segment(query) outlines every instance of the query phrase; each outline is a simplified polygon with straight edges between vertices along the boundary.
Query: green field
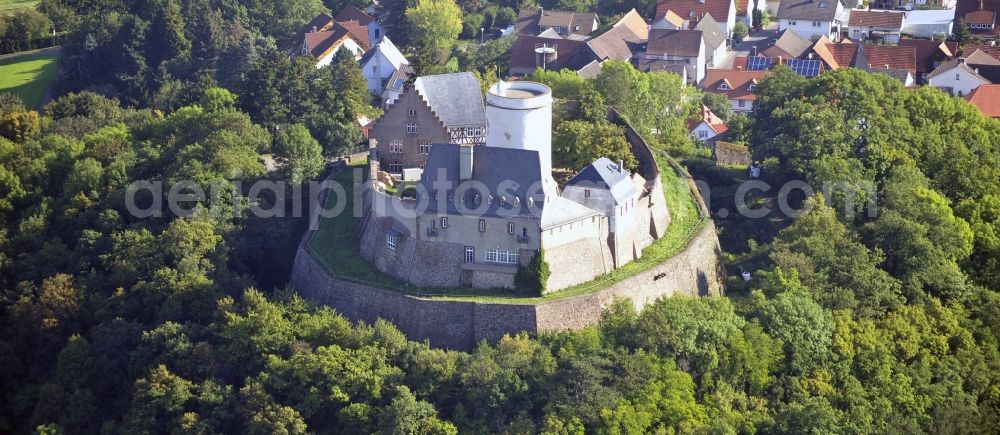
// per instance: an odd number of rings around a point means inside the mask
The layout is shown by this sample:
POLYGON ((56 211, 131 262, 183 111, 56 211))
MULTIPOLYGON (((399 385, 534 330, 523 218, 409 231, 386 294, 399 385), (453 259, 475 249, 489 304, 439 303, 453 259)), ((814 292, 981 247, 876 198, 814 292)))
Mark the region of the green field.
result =
MULTIPOLYGON (((357 235, 357 220, 352 213, 342 213, 335 218, 322 220, 317 231, 308 244, 308 249, 315 259, 330 273, 339 278, 416 296, 455 300, 468 300, 531 304, 592 293, 651 268, 684 249, 693 237, 707 223, 699 212, 687 179, 675 173, 667 157, 658 155, 657 159, 661 170, 665 197, 672 219, 665 235, 644 250, 641 258, 592 281, 538 297, 529 297, 513 295, 508 291, 466 288, 431 288, 415 286, 381 272, 360 257, 357 235)), ((344 187, 352 185, 352 170, 363 166, 353 166, 346 169, 336 179, 344 187)), ((348 195, 345 210, 353 210, 352 198, 348 195)), ((333 208, 335 204, 332 195, 328 200, 327 209, 333 208)))
POLYGON ((39 106, 55 80, 58 67, 58 54, 50 49, 42 53, 23 55, 4 59, 0 59, 0 92, 9 92, 19 96, 27 107, 34 108, 39 106))
POLYGON ((16 10, 29 7, 34 7, 38 0, 0 0, 0 15, 2 15, 15 12, 16 10))

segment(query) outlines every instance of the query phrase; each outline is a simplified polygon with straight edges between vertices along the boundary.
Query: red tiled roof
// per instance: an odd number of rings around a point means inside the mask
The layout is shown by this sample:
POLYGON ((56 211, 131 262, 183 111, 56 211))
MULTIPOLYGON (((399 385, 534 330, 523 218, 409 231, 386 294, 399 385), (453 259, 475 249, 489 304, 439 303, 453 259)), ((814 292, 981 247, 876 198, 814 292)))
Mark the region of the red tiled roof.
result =
POLYGON ((903 20, 904 14, 900 12, 862 10, 861 10, 850 10, 849 26, 899 29, 903 27, 903 20))
POLYGON ((734 0, 660 0, 657 4, 655 19, 657 21, 665 16, 667 11, 671 10, 683 18, 688 19, 695 17, 701 17, 706 14, 710 14, 718 19, 726 20, 729 15, 730 8, 732 7, 734 0))
MULTIPOLYGON (((838 44, 829 43, 825 45, 826 49, 828 50, 839 67, 847 67, 852 66, 853 60, 857 51, 858 45, 856 44, 846 44, 842 43, 838 44)), ((832 65, 831 65, 832 69, 838 68, 832 65)))
POLYGON ((728 127, 723 120, 713 113, 706 105, 702 104, 700 116, 692 119, 688 121, 688 129, 692 130, 703 122, 709 125, 717 134, 721 134, 727 131, 728 127))
POLYGON ((945 62, 954 56, 958 46, 954 43, 944 43, 939 41, 918 39, 910 39, 904 38, 899 41, 898 46, 911 47, 915 48, 915 56, 916 72, 919 74, 927 73, 933 70, 935 61, 945 62))
MULTIPOLYGON (((577 60, 578 55, 587 44, 583 41, 564 39, 552 39, 524 34, 518 34, 512 48, 510 64, 510 68, 520 68, 533 69, 537 66, 535 49, 537 44, 543 44, 554 45, 556 50, 556 60, 548 64, 547 68, 551 70, 558 70, 564 68, 575 69, 573 62, 577 60)), ((579 67, 583 66, 592 59, 587 58, 579 67)))
POLYGON ((972 43, 966 45, 962 47, 962 52, 964 56, 968 56, 972 54, 977 50, 983 51, 984 53, 989 55, 994 58, 1000 59, 1000 46, 992 46, 988 44, 980 44, 972 43))
POLYGON ((356 21, 348 21, 344 22, 338 22, 337 24, 345 28, 350 37, 364 50, 367 51, 371 48, 367 27, 356 21))
POLYGON ((965 14, 964 19, 967 24, 985 24, 990 25, 995 23, 996 12, 987 10, 978 10, 965 14))
POLYGON ((338 22, 357 21, 362 26, 367 26, 374 18, 355 6, 347 3, 333 19, 338 22))
POLYGON ((980 0, 957 0, 956 11, 955 18, 962 17, 971 12, 982 9, 992 11, 1000 11, 1000 0, 982 0, 982 8, 981 5, 980 0))
POLYGON ((717 94, 726 95, 728 99, 743 100, 756 100, 756 95, 748 89, 750 85, 755 80, 759 81, 771 73, 768 71, 750 71, 740 70, 710 69, 706 71, 703 90, 709 92, 717 94), (720 90, 719 87, 724 82, 730 86, 731 90, 720 90))
POLYGON ((869 68, 882 69, 906 70, 915 75, 916 73, 916 51, 915 47, 903 46, 873 45, 864 45, 863 50, 868 63, 869 68))
POLYGON ((984 84, 972 91, 966 98, 969 103, 978 107, 985 116, 996 118, 1000 118, 1000 84, 984 84))

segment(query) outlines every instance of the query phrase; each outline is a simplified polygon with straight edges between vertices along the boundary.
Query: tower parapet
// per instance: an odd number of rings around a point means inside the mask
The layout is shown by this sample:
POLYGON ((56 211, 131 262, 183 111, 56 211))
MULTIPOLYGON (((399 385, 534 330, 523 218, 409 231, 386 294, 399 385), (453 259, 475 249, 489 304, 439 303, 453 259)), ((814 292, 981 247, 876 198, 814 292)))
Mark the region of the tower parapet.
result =
POLYGON ((494 147, 533 150, 538 152, 544 188, 547 194, 551 194, 556 185, 551 175, 552 171, 551 157, 552 93, 549 87, 540 83, 524 81, 510 82, 501 81, 492 85, 488 90, 486 96, 486 111, 489 128, 486 145, 494 147))

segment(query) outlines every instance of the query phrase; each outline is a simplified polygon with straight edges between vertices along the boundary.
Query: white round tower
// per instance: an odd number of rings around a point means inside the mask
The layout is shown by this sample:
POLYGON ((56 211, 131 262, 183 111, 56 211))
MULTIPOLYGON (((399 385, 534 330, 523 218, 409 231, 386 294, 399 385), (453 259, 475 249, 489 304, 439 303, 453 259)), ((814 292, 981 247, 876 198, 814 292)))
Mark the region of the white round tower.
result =
POLYGON ((538 152, 543 181, 546 193, 550 193, 550 188, 555 188, 555 183, 552 178, 551 149, 552 111, 552 93, 549 87, 541 83, 522 81, 510 82, 500 81, 489 87, 486 97, 486 113, 488 124, 487 146, 529 150, 534 150, 538 152))

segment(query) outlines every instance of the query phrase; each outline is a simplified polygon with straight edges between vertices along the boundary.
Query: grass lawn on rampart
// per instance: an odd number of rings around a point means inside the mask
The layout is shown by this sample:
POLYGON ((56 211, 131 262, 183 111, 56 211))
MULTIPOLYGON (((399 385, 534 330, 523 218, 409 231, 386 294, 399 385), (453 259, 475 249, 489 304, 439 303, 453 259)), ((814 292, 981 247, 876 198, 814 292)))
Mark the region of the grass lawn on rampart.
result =
POLYGON ((0 0, 0 15, 12 14, 13 13, 20 9, 32 7, 36 6, 37 0, 0 0))
MULTIPOLYGON (((538 297, 518 296, 506 291, 487 289, 457 288, 431 288, 415 286, 380 272, 360 256, 357 232, 358 219, 348 212, 342 213, 336 217, 321 220, 318 230, 309 242, 308 249, 313 256, 327 271, 340 278, 416 296, 439 299, 531 304, 592 293, 651 268, 684 249, 693 237, 705 224, 706 220, 702 218, 686 178, 677 175, 665 157, 657 156, 661 171, 665 197, 672 218, 665 235, 644 250, 641 258, 594 280, 538 297)), ((352 170, 355 166, 346 168, 336 179, 346 188, 352 185, 352 170)), ((330 195, 325 208, 329 209, 336 205, 334 195, 330 195)), ((345 210, 352 210, 354 198, 348 198, 345 210)))
POLYGON ((37 108, 42 102, 55 80, 58 67, 58 54, 48 51, 36 54, 28 54, 4 59, 0 59, 0 92, 9 92, 21 98, 27 108, 37 108))

